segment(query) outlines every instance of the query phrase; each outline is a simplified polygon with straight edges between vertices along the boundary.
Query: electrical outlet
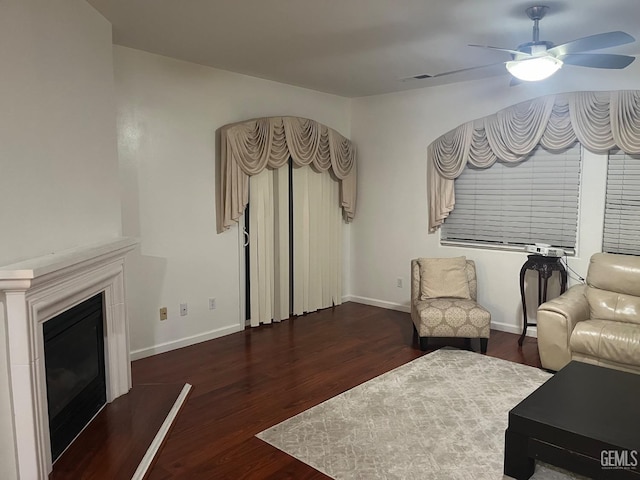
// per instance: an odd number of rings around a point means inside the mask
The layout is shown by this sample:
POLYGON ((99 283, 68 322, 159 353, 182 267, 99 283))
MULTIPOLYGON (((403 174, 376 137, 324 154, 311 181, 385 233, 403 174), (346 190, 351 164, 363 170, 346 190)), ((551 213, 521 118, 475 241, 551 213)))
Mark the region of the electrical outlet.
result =
POLYGON ((398 288, 403 288, 403 278, 398 276, 396 284, 398 288))
POLYGON ((162 321, 167 319, 167 309, 166 307, 162 307, 161 309, 160 307, 160 320, 162 321))
POLYGON ((186 316, 188 313, 188 308, 187 303, 181 303, 180 306, 180 315, 182 316, 186 316))
POLYGON ((216 298, 209 298, 209 309, 211 310, 215 310, 216 308, 216 298))

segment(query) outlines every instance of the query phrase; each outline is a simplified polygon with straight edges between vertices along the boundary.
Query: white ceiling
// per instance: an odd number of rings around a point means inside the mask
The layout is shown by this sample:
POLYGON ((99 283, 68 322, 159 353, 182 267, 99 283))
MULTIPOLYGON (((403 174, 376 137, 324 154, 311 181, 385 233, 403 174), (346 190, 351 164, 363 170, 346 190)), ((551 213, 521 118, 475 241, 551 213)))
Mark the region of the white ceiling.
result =
MULTIPOLYGON (((524 12, 527 7, 542 3, 552 8, 541 22, 540 39, 560 44, 580 37, 609 31, 622 30, 640 40, 640 0, 564 0, 560 1, 468 0, 87 0, 113 24, 114 43, 209 66, 348 97, 365 96, 496 75, 496 80, 508 84, 509 78, 502 66, 435 79, 399 81, 404 77, 425 73, 431 74, 510 60, 509 54, 469 47, 468 43, 483 44, 511 48, 531 40, 533 25, 524 12)), ((633 44, 606 51, 627 54, 640 54, 640 41, 633 44)), ((625 75, 624 71, 615 71, 614 75, 625 75)))

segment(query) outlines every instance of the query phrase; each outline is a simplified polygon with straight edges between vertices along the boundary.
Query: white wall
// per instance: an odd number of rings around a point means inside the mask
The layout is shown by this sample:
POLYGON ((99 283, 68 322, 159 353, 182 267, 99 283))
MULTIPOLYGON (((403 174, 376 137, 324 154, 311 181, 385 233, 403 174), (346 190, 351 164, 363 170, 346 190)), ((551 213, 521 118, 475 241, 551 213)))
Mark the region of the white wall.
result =
POLYGON ((225 124, 261 116, 290 115, 312 118, 349 136, 349 100, 339 97, 232 73, 117 46, 113 50, 118 107, 118 138, 122 177, 123 225, 124 234, 141 238, 140 255, 133 257, 127 287, 130 318, 131 348, 135 359, 240 330, 239 240, 237 227, 218 235, 215 229, 215 184, 216 130, 225 124), (169 317, 166 321, 159 321, 159 309, 167 306, 169 317), (179 316, 180 302, 188 302, 188 316, 179 316), (209 297, 217 298, 217 310, 208 310, 209 297))
MULTIPOLYGON (((118 236, 121 228, 115 124, 115 108, 110 24, 83 0, 52 2, 44 0, 3 0, 0 28, 0 103, 0 165, 0 265, 118 236)), ((0 468, 0 479, 16 478, 16 468, 12 418, 8 385, 4 309, 3 304, 0 308, 0 468)))
MULTIPOLYGON (((410 259, 418 257, 464 255, 477 261, 479 284, 479 301, 491 310, 494 326, 507 331, 519 332, 523 323, 518 280, 519 271, 526 258, 525 253, 439 246, 439 234, 427 234, 426 147, 437 137, 467 121, 485 116, 516 103, 547 94, 583 90, 640 89, 640 61, 624 71, 609 72, 568 67, 546 82, 509 87, 508 77, 494 78, 353 100, 351 132, 358 149, 359 165, 358 194, 359 210, 351 230, 351 291, 355 300, 408 311, 410 299, 410 259), (396 277, 404 278, 404 289, 396 286, 396 277)), ((578 254, 568 262, 580 275, 585 276, 590 255, 601 250, 604 185, 606 178, 606 157, 586 153, 584 160, 578 254)))

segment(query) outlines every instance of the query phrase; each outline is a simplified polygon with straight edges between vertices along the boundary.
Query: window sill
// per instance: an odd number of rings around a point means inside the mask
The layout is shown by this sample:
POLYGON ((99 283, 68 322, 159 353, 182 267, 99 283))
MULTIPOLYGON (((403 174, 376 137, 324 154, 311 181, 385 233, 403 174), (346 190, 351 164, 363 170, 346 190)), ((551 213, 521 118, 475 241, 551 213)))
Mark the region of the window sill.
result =
MULTIPOLYGON (((443 246, 463 248, 468 248, 488 250, 502 251, 521 252, 531 254, 530 252, 526 252, 525 247, 521 245, 495 244, 485 244, 466 242, 461 241, 441 240, 439 245, 443 246)), ((566 257, 571 257, 575 256, 575 249, 564 249, 566 257)))

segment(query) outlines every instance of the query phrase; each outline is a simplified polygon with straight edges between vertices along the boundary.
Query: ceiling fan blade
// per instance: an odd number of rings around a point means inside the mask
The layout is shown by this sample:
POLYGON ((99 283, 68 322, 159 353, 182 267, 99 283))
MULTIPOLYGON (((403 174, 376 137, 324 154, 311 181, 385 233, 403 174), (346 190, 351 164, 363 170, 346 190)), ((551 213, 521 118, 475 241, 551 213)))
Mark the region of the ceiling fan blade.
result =
POLYGON ((517 55, 532 56, 528 53, 522 52, 515 50, 508 49, 497 47, 481 45, 473 44, 469 44, 468 46, 488 49, 506 52, 511 54, 513 55, 517 55))
POLYGON ((578 53, 606 48, 627 44, 635 41, 634 37, 622 31, 615 31, 583 37, 549 49, 549 53, 556 56, 570 54, 578 53))
POLYGON ((572 54, 564 55, 557 57, 566 64, 586 67, 606 69, 623 69, 632 63, 636 58, 632 56, 612 54, 594 54, 584 53, 582 54, 572 54))
POLYGON ((409 77, 401 78, 400 81, 406 81, 416 79, 420 79, 437 78, 450 75, 471 71, 494 67, 498 65, 504 65, 506 62, 500 62, 496 63, 478 66, 465 68, 431 75, 432 74, 422 74, 409 77))

